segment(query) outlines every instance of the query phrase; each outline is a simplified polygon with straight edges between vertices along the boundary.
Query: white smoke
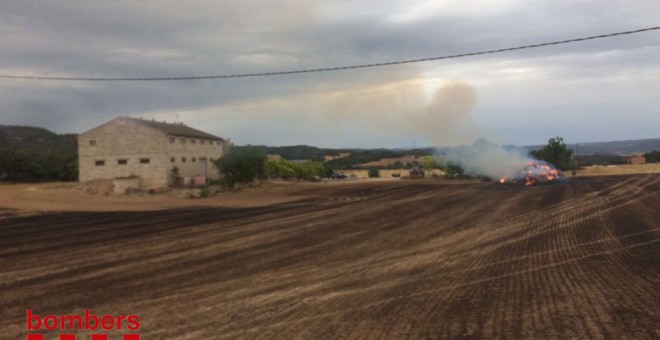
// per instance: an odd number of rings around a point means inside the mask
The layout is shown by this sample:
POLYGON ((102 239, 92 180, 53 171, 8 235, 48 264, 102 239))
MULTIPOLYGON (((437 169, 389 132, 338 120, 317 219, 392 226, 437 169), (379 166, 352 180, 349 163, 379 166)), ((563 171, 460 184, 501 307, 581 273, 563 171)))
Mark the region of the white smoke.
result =
POLYGON ((409 123, 412 127, 412 132, 422 134, 429 138, 437 146, 448 146, 473 143, 479 136, 478 130, 470 115, 470 114, 477 101, 477 95, 475 89, 471 86, 461 82, 451 81, 436 90, 432 100, 423 111, 412 117, 409 123))
POLYGON ((507 177, 520 171, 531 160, 522 150, 514 148, 506 148, 500 145, 481 139, 471 145, 456 147, 445 150, 441 158, 446 163, 450 163, 458 166, 465 170, 467 174, 475 176, 484 176, 495 180, 503 177, 507 177))
POLYGON ((476 91, 470 85, 454 81, 447 84, 437 90, 432 103, 428 105, 425 119, 419 121, 417 130, 424 133, 438 146, 451 146, 438 152, 440 156, 440 163, 450 163, 458 166, 465 170, 467 174, 478 176, 484 176, 495 179, 512 175, 524 167, 531 159, 524 150, 504 147, 480 138, 484 134, 473 121, 469 115, 477 101, 476 91))

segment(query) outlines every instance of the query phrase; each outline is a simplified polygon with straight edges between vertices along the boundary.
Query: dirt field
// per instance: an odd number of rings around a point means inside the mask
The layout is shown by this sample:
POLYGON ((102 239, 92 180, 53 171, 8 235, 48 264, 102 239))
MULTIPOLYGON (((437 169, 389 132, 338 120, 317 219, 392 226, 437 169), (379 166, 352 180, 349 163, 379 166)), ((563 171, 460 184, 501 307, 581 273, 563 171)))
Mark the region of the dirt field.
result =
MULTIPOLYGON (((579 177, 569 184, 523 188, 482 182, 418 180, 275 186, 246 191, 235 197, 256 203, 231 206, 231 196, 201 200, 183 200, 124 197, 93 197, 91 205, 72 212, 71 204, 84 204, 83 196, 73 195, 73 203, 62 201, 39 213, 15 211, 22 205, 0 200, 0 255, 0 326, 2 339, 25 339, 25 309, 30 308, 40 315, 80 314, 86 307, 96 314, 138 314, 142 325, 139 331, 143 339, 200 339, 223 338, 267 339, 404 338, 601 338, 660 339, 660 174, 623 176, 579 177), (110 211, 106 203, 127 211, 110 211)), ((2 197, 22 197, 24 208, 30 205, 26 200, 46 196, 29 196, 29 187, 13 186, 2 197)))
POLYGON ((660 163, 649 163, 647 164, 625 165, 595 166, 591 166, 578 171, 578 175, 583 176, 592 176, 615 175, 641 174, 656 173, 660 173, 660 163))

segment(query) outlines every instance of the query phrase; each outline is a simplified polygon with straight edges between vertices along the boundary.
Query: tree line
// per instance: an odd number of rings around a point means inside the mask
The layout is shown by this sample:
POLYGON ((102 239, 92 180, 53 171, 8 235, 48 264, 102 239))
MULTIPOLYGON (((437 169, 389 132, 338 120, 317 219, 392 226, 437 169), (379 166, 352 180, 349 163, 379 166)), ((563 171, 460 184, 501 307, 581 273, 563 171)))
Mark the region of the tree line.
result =
MULTIPOLYGON (((380 160, 381 158, 400 157, 410 153, 409 151, 383 149, 361 150, 344 150, 352 153, 347 157, 339 158, 326 162, 322 162, 322 155, 338 154, 338 150, 324 149, 306 146, 280 147, 234 146, 228 154, 216 161, 216 166, 222 174, 228 186, 249 183, 259 179, 273 178, 305 180, 328 177, 337 169, 353 169, 359 164, 380 160), (272 161, 266 159, 266 152, 278 152, 307 161, 293 162, 284 160, 272 161), (312 159, 305 157, 312 155, 312 159)), ((57 146, 45 149, 29 148, 21 148, 10 145, 0 145, 0 181, 23 182, 56 181, 76 181, 78 177, 78 159, 76 149, 69 146, 57 146)), ((568 149, 561 136, 550 139, 543 149, 530 152, 531 156, 548 162, 562 170, 571 170, 578 166, 572 150, 568 149)), ((413 164, 395 164, 389 168, 410 168, 414 166, 423 166, 428 169, 437 168, 437 164, 430 164, 433 158, 426 156, 433 152, 429 149, 411 150, 420 157, 422 162, 413 164)), ((653 151, 644 154, 647 163, 660 162, 660 151, 653 151)), ((455 166, 444 170, 453 173, 462 174, 462 169, 455 166)), ((622 162, 626 160, 619 156, 608 157, 609 162, 622 162)), ((579 165, 585 165, 584 161, 580 160, 579 165)))
POLYGON ((284 160, 268 160, 262 149, 258 147, 233 147, 229 153, 214 162, 216 167, 222 175, 221 184, 230 189, 239 186, 248 185, 258 180, 271 179, 277 178, 287 180, 293 179, 302 180, 307 180, 318 179, 329 176, 332 170, 328 168, 322 163, 309 160, 300 162, 295 162, 284 160))
POLYGON ((42 128, 23 126, 6 126, 0 125, 0 181, 23 182, 58 181, 76 181, 78 177, 77 136, 72 134, 59 135, 42 128))
POLYGON ((78 178, 78 160, 77 153, 62 149, 53 149, 42 152, 29 151, 12 148, 10 149, 0 149, 0 181, 21 182, 67 181, 76 181, 78 178))

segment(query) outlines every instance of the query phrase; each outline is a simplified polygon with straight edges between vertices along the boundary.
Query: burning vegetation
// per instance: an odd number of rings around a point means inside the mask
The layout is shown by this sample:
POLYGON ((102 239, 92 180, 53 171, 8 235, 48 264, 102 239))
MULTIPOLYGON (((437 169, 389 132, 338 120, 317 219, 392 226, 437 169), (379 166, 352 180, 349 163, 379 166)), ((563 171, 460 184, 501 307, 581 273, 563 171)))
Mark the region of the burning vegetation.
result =
POLYGON ((545 184, 566 183, 567 180, 563 173, 547 162, 541 161, 533 161, 526 164, 524 168, 513 176, 500 178, 499 183, 502 184, 523 184, 526 186, 545 184))

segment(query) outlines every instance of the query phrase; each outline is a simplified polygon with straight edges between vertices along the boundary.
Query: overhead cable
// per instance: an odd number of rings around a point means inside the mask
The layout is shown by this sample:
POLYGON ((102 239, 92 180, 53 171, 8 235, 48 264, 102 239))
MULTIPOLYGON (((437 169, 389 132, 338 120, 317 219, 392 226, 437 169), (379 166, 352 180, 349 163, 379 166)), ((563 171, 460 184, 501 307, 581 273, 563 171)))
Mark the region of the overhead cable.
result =
POLYGON ((44 76, 6 75, 0 75, 0 78, 9 79, 38 80, 61 81, 167 81, 197 80, 235 78, 260 77, 282 75, 288 75, 306 73, 324 72, 377 67, 414 63, 448 59, 453 59, 480 55, 535 48, 547 46, 565 44, 584 41, 638 33, 660 29, 660 26, 635 30, 619 32, 593 36, 521 46, 451 55, 417 59, 347 66, 321 68, 297 70, 268 72, 262 73, 253 73, 222 75, 194 76, 170 77, 129 77, 123 78, 119 77, 115 78, 111 77, 60 77, 44 76))

